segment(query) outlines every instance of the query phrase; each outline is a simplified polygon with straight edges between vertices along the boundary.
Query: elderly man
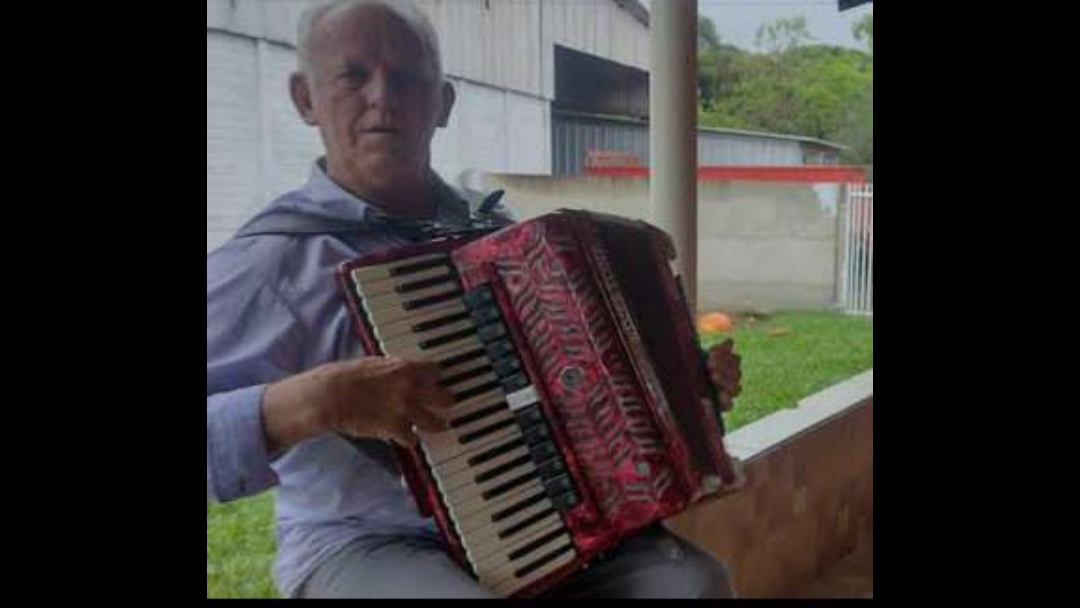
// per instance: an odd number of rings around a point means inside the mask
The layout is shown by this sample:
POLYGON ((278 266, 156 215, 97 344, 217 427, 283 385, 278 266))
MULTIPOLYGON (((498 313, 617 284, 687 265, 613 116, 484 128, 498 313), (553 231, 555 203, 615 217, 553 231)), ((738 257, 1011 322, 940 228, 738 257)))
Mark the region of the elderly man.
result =
MULTIPOLYGON (((456 98, 452 85, 444 80, 435 32, 426 18, 407 2, 349 0, 321 3, 303 15, 299 35, 300 70, 290 80, 291 96, 303 121, 319 129, 326 151, 303 188, 276 201, 244 227, 234 239, 207 257, 207 500, 232 501, 277 487, 278 551, 275 578, 284 596, 309 598, 426 597, 491 597, 448 557, 432 521, 420 517, 395 471, 383 439, 411 446, 416 440, 412 429, 445 430, 450 397, 437 383, 438 371, 431 365, 391 358, 365 357, 335 282, 336 265, 364 253, 405 242, 409 237, 395 228, 404 222, 430 220, 459 225, 470 218, 470 206, 430 169, 430 143, 436 128, 446 125, 456 98), (361 440, 357 449, 345 437, 361 440)), ((563 597, 723 597, 731 594, 723 568, 699 551, 655 529, 639 536, 556 592, 563 597)))

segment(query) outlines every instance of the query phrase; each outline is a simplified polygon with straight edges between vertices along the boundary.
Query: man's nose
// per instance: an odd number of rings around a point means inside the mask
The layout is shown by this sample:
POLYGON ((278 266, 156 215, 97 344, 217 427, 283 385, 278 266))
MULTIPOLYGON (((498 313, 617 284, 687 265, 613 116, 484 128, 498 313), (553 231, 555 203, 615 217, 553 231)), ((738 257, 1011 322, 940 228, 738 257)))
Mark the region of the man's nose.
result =
POLYGON ((371 77, 365 90, 367 100, 368 104, 374 107, 385 108, 390 108, 395 107, 399 99, 399 94, 390 77, 384 70, 378 70, 371 77))

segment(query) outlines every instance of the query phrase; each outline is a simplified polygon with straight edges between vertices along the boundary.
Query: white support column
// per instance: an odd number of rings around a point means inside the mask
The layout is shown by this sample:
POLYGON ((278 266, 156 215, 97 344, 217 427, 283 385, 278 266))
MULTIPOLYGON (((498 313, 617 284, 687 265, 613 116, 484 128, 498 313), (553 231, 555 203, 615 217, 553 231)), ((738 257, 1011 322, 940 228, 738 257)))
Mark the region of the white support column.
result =
POLYGON ((651 205, 654 223, 673 237, 678 252, 679 263, 691 308, 696 312, 697 278, 697 63, 697 0, 661 0, 652 3, 650 25, 651 34, 650 115, 651 167, 651 205))

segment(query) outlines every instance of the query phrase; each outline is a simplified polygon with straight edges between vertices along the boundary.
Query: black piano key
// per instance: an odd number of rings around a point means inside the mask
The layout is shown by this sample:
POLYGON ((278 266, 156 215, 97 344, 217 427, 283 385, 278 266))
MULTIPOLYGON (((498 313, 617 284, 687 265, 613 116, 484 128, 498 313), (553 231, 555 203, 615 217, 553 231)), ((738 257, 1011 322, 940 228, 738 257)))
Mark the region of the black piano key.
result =
POLYGON ((478 328, 477 333, 482 342, 487 343, 495 341, 504 338, 507 334, 506 328, 501 322, 486 325, 478 328))
POLYGON ((499 384, 496 380, 485 384, 474 387, 453 395, 455 403, 460 403, 472 398, 492 391, 499 388, 499 384))
POLYGON ((514 551, 510 552, 507 556, 509 560, 517 560, 528 555, 566 533, 565 529, 558 529, 541 536, 514 551))
POLYGON ((428 307, 437 304, 448 301, 459 299, 462 293, 460 289, 456 289, 443 294, 406 302, 401 306, 405 310, 410 311, 428 307))
POLYGON ((481 439, 489 435, 516 425, 516 422, 513 418, 492 424, 473 432, 462 435, 458 440, 463 446, 473 442, 481 439))
POLYGON ((525 446, 524 439, 518 438, 477 455, 469 458, 467 462, 468 466, 474 468, 484 463, 494 459, 500 456, 525 446))
POLYGON ((405 294, 420 290, 445 284, 456 283, 456 278, 449 274, 444 276, 407 283, 399 285, 394 288, 395 293, 405 294))
POLYGON ((519 503, 493 514, 491 518, 492 522, 497 523, 513 516, 527 509, 548 499, 548 495, 542 491, 519 503))
POLYGON ((525 455, 493 468, 490 470, 476 476, 475 480, 477 484, 488 482, 514 470, 529 464, 533 461, 530 455, 525 455))
POLYGON ((557 512, 555 509, 546 509, 541 512, 529 517, 514 525, 507 528, 499 533, 498 537, 504 540, 511 537, 520 532, 542 521, 557 512))
POLYGON ((505 403, 499 403, 490 407, 482 409, 471 414, 455 419, 450 422, 450 429, 456 429, 477 422, 506 409, 509 406, 505 403))
POLYGON ((482 497, 486 502, 505 494, 523 485, 535 480, 535 475, 532 472, 521 475, 486 492, 482 493, 482 497))
POLYGON ((439 384, 444 387, 450 387, 470 379, 490 373, 494 370, 491 366, 484 366, 470 370, 442 379, 439 384))
POLYGON ((418 346, 422 350, 430 350, 448 344, 459 341, 475 334, 477 331, 473 328, 469 328, 441 336, 433 339, 420 342, 418 346))
POLYGON ((481 357, 485 355, 485 351, 482 349, 476 349, 471 351, 445 359, 439 363, 440 368, 444 369, 448 369, 455 366, 481 357))
POLYGON ((466 312, 456 314, 438 319, 413 325, 410 329, 415 333, 421 333, 436 329, 443 326, 471 319, 471 316, 466 312))
POLYGON ((573 543, 569 543, 539 558, 535 561, 524 567, 515 571, 514 574, 515 578, 522 579, 551 562, 568 553, 574 550, 573 543))
POLYGON ((388 274, 392 277, 398 277, 444 266, 449 270, 452 269, 446 259, 439 259, 437 260, 431 260, 402 266, 389 270, 388 274))

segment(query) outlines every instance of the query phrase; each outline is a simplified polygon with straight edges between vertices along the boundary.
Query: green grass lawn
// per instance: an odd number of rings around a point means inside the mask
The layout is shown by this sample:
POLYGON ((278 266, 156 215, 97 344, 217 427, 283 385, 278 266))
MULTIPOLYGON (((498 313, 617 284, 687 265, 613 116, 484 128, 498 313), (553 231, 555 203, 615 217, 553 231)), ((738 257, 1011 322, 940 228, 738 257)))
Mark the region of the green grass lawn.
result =
POLYGON ((207 505, 207 598, 276 598, 276 592, 270 577, 275 548, 273 525, 273 498, 268 494, 260 497, 227 505, 207 505))
POLYGON ((706 347, 730 337, 734 339, 736 352, 743 357, 743 394, 735 401, 735 409, 726 418, 730 430, 746 425, 778 410, 793 406, 799 400, 873 367, 873 320, 825 313, 785 313, 762 319, 740 319, 730 334, 705 335, 702 340, 706 347))
MULTIPOLYGON (((736 343, 736 351, 743 356, 743 393, 736 401, 735 411, 728 417, 730 429, 738 428, 778 410, 793 406, 798 400, 873 367, 873 326, 871 320, 821 313, 788 313, 766 318, 741 318, 730 335, 704 335, 706 346, 732 336, 736 343)), ((207 598, 273 598, 275 591, 269 575, 274 551, 272 497, 264 496, 230 505, 207 505, 207 598)))

